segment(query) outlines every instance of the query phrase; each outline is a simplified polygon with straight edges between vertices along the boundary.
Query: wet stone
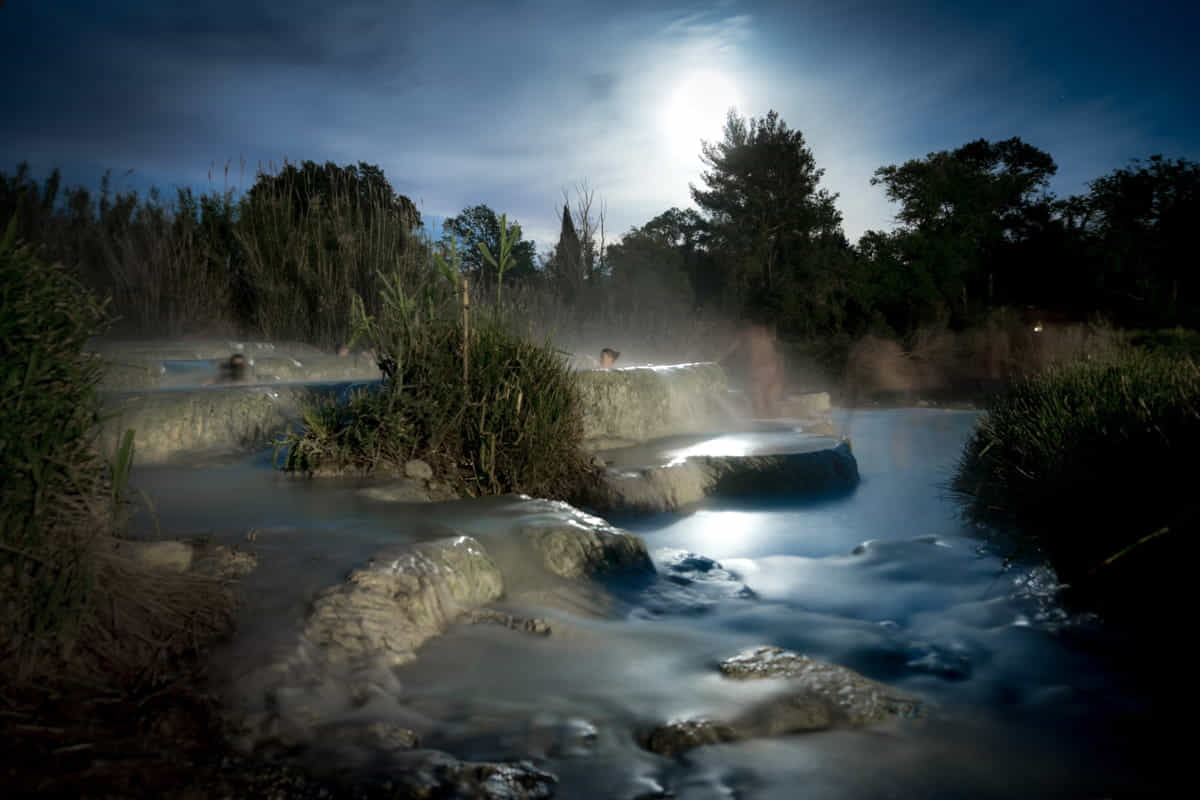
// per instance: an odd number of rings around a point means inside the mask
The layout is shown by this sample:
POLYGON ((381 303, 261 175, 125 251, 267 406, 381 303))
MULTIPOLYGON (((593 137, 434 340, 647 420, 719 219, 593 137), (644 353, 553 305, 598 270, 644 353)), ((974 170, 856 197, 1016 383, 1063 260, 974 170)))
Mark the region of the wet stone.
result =
POLYGON ((673 757, 702 746, 736 741, 744 737, 728 724, 706 719, 673 721, 653 729, 643 737, 640 743, 646 750, 668 757, 673 757))
POLYGON ((397 724, 384 721, 375 721, 364 724, 349 724, 325 726, 319 730, 317 738, 324 746, 335 747, 341 744, 347 744, 373 751, 401 751, 412 750, 420 747, 421 741, 419 734, 397 724))
POLYGON ((395 666, 415 659, 414 649, 429 638, 442 632, 458 615, 498 598, 503 588, 501 574, 479 543, 470 537, 459 536, 378 553, 366 567, 351 572, 346 583, 323 591, 315 600, 304 632, 332 664, 382 657, 395 666))
POLYGON ((840 716, 851 725, 863 725, 895 717, 917 716, 921 713, 921 701, 903 695, 885 685, 869 679, 852 670, 772 646, 761 646, 745 650, 721 663, 719 669, 723 676, 740 680, 785 678, 813 695, 833 702, 840 716))
POLYGON ((565 503, 544 500, 548 510, 569 518, 523 527, 518 535, 540 559, 547 570, 555 575, 566 578, 581 578, 616 572, 636 572, 653 573, 655 570, 644 542, 637 536, 617 528, 600 518, 582 512, 565 503))
POLYGON ((721 663, 720 672, 725 677, 736 680, 783 679, 780 693, 757 702, 725 720, 702 717, 670 722, 654 729, 640 740, 647 750, 672 757, 695 747, 733 741, 823 730, 838 726, 859 727, 899 717, 917 716, 922 713, 921 703, 846 668, 812 659, 803 655, 771 646, 760 646, 743 651, 721 663))
POLYGON ((404 478, 383 485, 364 488, 359 490, 359 494, 364 497, 381 502, 414 503, 426 503, 431 501, 431 495, 424 482, 410 478, 404 478))
POLYGON ((404 469, 406 477, 426 481, 433 478, 433 471, 430 465, 426 462, 420 459, 413 459, 406 462, 404 469))
POLYGON ((222 580, 233 580, 241 578, 253 571, 257 565, 257 556, 253 553, 222 545, 206 545, 197 548, 192 570, 198 574, 222 580))
POLYGON ((418 750, 399 754, 389 760, 388 779, 403 792, 400 796, 423 800, 452 797, 477 798, 484 800, 538 800, 554 797, 557 779, 554 775, 539 769, 528 760, 510 763, 464 762, 440 751, 418 750))
POLYGON ((668 614, 696 615, 712 611, 723 601, 756 599, 755 593, 745 584, 737 573, 728 570, 715 560, 688 551, 664 548, 656 552, 661 579, 646 589, 640 600, 646 611, 653 615, 668 614))
POLYGON ((179 541, 157 541, 147 542, 127 540, 120 540, 118 546, 121 553, 147 567, 174 572, 187 572, 193 564, 194 548, 190 543, 179 541))
POLYGON ((520 632, 540 636, 549 636, 552 631, 550 623, 544 619, 524 617, 492 609, 476 609, 465 615, 465 619, 472 624, 485 624, 494 625, 520 632))

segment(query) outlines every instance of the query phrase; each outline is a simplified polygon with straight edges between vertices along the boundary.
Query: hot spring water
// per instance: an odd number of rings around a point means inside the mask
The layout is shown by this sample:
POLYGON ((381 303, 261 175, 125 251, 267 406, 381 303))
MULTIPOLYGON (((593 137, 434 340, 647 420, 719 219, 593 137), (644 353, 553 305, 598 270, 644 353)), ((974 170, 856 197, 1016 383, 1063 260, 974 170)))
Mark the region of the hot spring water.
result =
MULTIPOLYGON (((610 519, 644 538, 662 574, 654 582, 613 583, 609 616, 585 613, 601 601, 580 596, 577 614, 549 608, 556 633, 542 639, 491 626, 463 625, 421 647, 417 662, 399 668, 390 695, 351 707, 331 688, 325 720, 388 719, 420 732, 425 744, 473 761, 528 758, 558 777, 560 798, 629 798, 667 788, 677 797, 1097 797, 1163 791, 1179 746, 1125 672, 1155 654, 1124 652, 1120 638, 1062 612, 1052 598, 1052 576, 1032 563, 1005 564, 1006 545, 985 543, 958 516, 944 486, 977 414, 916 409, 838 412, 834 419, 852 439, 862 479, 855 491, 825 498, 764 502, 709 499, 693 512, 610 519), (659 722, 740 705, 764 687, 717 678, 714 663, 755 644, 774 644, 856 670, 928 702, 928 717, 861 729, 812 733, 699 748, 674 761, 639 748, 634 733, 659 722), (724 570, 691 559, 684 551, 716 559, 724 570)), ((268 455, 135 471, 134 483, 151 497, 164 535, 202 534, 258 552, 259 568, 244 579, 239 633, 217 660, 237 695, 239 671, 294 634, 311 597, 388 544, 460 533, 496 535, 547 508, 515 497, 425 505, 395 505, 364 498, 359 480, 299 480, 271 471, 268 455)), ((154 535, 154 522, 143 512, 134 521, 139 533, 154 535)))

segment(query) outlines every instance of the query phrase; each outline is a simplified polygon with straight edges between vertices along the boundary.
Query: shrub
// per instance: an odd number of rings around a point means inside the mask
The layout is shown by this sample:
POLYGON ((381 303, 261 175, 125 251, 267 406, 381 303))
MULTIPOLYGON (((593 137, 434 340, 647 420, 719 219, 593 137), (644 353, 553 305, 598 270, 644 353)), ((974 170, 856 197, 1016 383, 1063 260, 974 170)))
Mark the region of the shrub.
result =
POLYGON ((226 629, 232 598, 216 583, 205 579, 160 574, 124 557, 113 537, 124 525, 122 497, 131 458, 132 433, 127 433, 117 464, 106 463, 94 446, 100 405, 95 389, 101 375, 101 363, 83 354, 84 342, 106 329, 108 304, 96 300, 61 265, 48 265, 14 242, 15 224, 11 223, 0 247, 0 374, 5 402, 0 405, 0 671, 15 683, 36 680, 41 686, 84 685, 94 690, 154 680, 175 655, 226 629))
POLYGON ((112 482, 106 465, 91 446, 90 433, 98 418, 94 393, 101 374, 98 362, 81 356, 85 341, 105 328, 106 312, 62 267, 47 265, 32 256, 31 249, 14 245, 15 217, 0 248, 0 340, 5 355, 0 364, 5 400, 0 407, 0 562, 3 566, 0 589, 5 595, 0 658, 19 652, 26 663, 48 643, 70 641, 93 590, 95 574, 87 553, 92 541, 110 522, 112 482))
POLYGON ((595 474, 581 445, 583 431, 576 388, 565 358, 548 344, 535 344, 514 331, 499 308, 463 323, 467 313, 458 303, 462 288, 447 268, 448 282, 427 282, 415 291, 406 291, 398 274, 384 279, 380 316, 368 316, 360 300, 355 305, 359 335, 375 352, 385 379, 379 391, 359 390, 344 404, 326 402, 304 412, 305 431, 288 437, 284 468, 291 471, 342 470, 397 470, 410 458, 424 458, 461 493, 478 495, 520 492, 553 497, 571 497, 587 488, 595 474), (468 331, 464 353, 464 327, 468 331))
POLYGON ((236 235, 245 263, 247 325, 256 335, 277 339, 290 338, 330 348, 347 340, 351 327, 351 300, 359 296, 373 314, 378 308, 376 273, 380 269, 401 274, 406 281, 416 280, 427 267, 422 242, 412 234, 420 218, 409 200, 395 194, 379 169, 364 165, 342 168, 305 162, 298 168, 288 163, 274 175, 263 171, 240 205, 236 235))
POLYGON ((1157 568, 1138 572, 1145 580, 1167 564, 1156 560, 1182 546, 1191 547, 1197 507, 1191 463, 1200 444, 1200 368, 1192 361, 1129 351, 1057 366, 1018 382, 1008 393, 995 397, 966 445, 951 484, 971 519, 1011 526, 1044 551, 1063 580, 1080 585, 1085 593, 1105 582, 1113 570, 1151 552, 1150 543, 1167 536, 1172 543, 1165 551, 1161 542, 1153 545, 1157 568))

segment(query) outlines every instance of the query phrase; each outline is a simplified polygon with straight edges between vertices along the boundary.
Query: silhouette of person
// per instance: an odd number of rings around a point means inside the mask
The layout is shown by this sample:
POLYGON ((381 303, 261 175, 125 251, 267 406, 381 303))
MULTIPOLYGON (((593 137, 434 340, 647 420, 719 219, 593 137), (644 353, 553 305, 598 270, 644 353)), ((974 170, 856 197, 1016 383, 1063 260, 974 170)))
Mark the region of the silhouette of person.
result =
POLYGON ((740 351, 746 365, 752 408, 756 418, 775 417, 783 386, 782 363, 775 347, 775 336, 769 328, 761 323, 747 319, 741 323, 733 341, 716 360, 719 364, 734 353, 740 351))

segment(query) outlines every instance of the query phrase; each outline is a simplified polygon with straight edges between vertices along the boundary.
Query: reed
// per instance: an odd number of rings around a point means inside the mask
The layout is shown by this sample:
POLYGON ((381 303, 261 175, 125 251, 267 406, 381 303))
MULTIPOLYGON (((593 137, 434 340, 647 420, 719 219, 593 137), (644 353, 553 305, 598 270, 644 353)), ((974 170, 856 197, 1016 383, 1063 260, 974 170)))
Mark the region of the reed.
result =
POLYGON ((595 471, 582 447, 582 424, 575 385, 564 356, 547 342, 539 344, 515 331, 517 321, 497 299, 485 312, 467 316, 458 264, 440 262, 442 276, 411 284, 396 272, 379 274, 380 313, 370 314, 361 298, 355 299, 356 340, 373 349, 385 378, 381 390, 355 392, 346 404, 325 403, 306 410, 304 430, 287 437, 284 468, 293 471, 396 471, 410 458, 424 458, 456 491, 470 496, 520 492, 555 497, 575 497, 595 480, 595 471))
POLYGON ((1156 583, 1171 583, 1185 549, 1194 549, 1199 507, 1195 497, 1192 463, 1200 443, 1200 370, 1195 361, 1126 349, 1088 360, 1060 364, 1017 382, 1010 391, 993 398, 964 450, 950 485, 970 519, 1011 528, 1024 541, 1044 552, 1063 580, 1076 585, 1085 594, 1095 590, 1105 595, 1094 599, 1116 615, 1139 593, 1157 595, 1156 583), (1112 582, 1111 576, 1136 564, 1137 578, 1112 582))
POLYGON ((163 575, 124 558, 116 540, 125 523, 126 494, 133 449, 132 432, 126 432, 116 463, 105 462, 94 445, 100 415, 96 387, 100 377, 100 362, 83 353, 86 340, 103 332, 109 321, 108 303, 97 300, 62 265, 50 265, 35 256, 33 247, 17 245, 15 219, 0 242, 0 296, 3 300, 0 333, 6 351, 0 367, 6 402, 0 405, 0 669, 13 684, 108 686, 154 681, 175 656, 226 629, 233 600, 217 583, 198 578, 163 575))

